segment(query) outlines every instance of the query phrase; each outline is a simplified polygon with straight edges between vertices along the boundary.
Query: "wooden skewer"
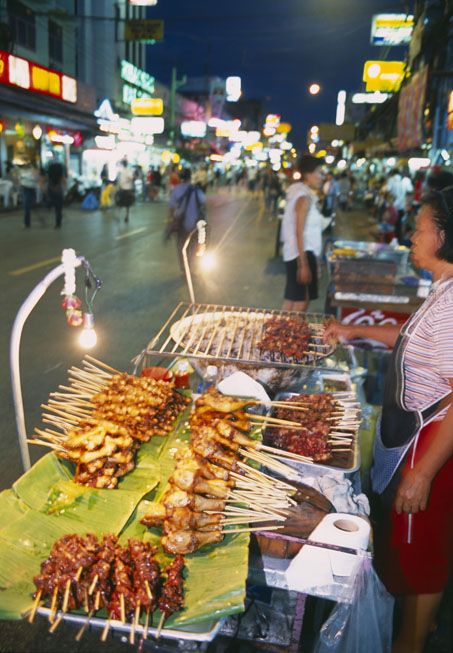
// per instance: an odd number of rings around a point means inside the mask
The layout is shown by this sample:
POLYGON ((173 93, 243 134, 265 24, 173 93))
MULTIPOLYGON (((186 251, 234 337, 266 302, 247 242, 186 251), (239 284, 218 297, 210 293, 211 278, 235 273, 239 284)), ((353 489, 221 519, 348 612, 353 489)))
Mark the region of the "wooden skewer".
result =
POLYGON ((244 449, 240 449, 239 451, 245 458, 249 458, 265 465, 270 468, 280 472, 281 474, 299 481, 299 476, 295 470, 288 466, 278 462, 270 456, 260 453, 256 451, 251 452, 251 451, 244 449))
POLYGON ((49 620, 51 624, 54 621, 56 612, 58 595, 58 588, 57 585, 54 589, 49 613, 49 620))
POLYGON ((42 595, 42 589, 40 589, 37 593, 32 609, 28 618, 28 623, 33 623, 37 610, 39 606, 42 595))
POLYGON ((84 368, 85 369, 90 372, 92 371, 94 372, 99 376, 106 377, 107 379, 111 379, 113 375, 109 372, 108 372, 93 364, 86 360, 83 360, 83 364, 84 368))
POLYGON ((305 456, 291 452, 281 449, 273 447, 262 445, 259 449, 274 455, 289 458, 303 462, 312 463, 313 459, 310 457, 305 456))
POLYGON ((79 642, 82 638, 84 634, 95 611, 94 607, 88 614, 85 622, 79 630, 77 634, 76 633, 75 641, 79 642))
POLYGON ((62 612, 66 613, 68 606, 69 597, 71 585, 71 579, 68 579, 66 583, 65 590, 64 599, 63 597, 62 612))
POLYGON ((142 640, 146 640, 148 635, 149 624, 150 616, 150 608, 147 608, 146 613, 145 622, 142 636, 142 640))
POLYGON ((222 534, 232 534, 252 532, 278 530, 285 527, 282 524, 277 526, 271 526, 244 528, 229 529, 221 530, 222 534))
POLYGON ((74 387, 70 386, 59 385, 59 388, 66 391, 68 393, 72 393, 70 394, 74 397, 83 399, 88 400, 90 399, 92 395, 85 392, 81 393, 76 389, 74 387))
POLYGON ((126 621, 125 604, 125 600, 124 595, 122 592, 120 595, 120 602, 121 620, 124 625, 126 621))
POLYGON ((161 634, 162 629, 165 621, 165 613, 162 613, 161 617, 160 618, 156 633, 156 639, 159 639, 161 634))
POLYGON ((238 466, 251 476, 255 476, 262 477, 268 480, 268 482, 276 484, 289 489, 295 492, 297 488, 279 479, 275 479, 261 471, 262 470, 257 470, 251 467, 240 461, 238 462, 238 466))
POLYGON ((86 354, 84 358, 88 359, 97 365, 106 369, 112 372, 116 375, 117 374, 121 374, 121 372, 107 364, 99 360, 88 354, 86 354))
POLYGON ((100 603, 101 593, 99 590, 96 594, 95 603, 95 610, 98 611, 99 609, 100 603))
POLYGON ((147 580, 145 580, 145 587, 147 595, 150 600, 152 600, 152 593, 150 588, 149 581, 147 580))
POLYGON ((250 421, 268 422, 268 423, 281 425, 283 426, 287 426, 303 428, 300 423, 292 421, 268 416, 260 415, 254 415, 256 414, 251 415, 249 414, 250 421))
POLYGON ((102 633, 101 638, 101 642, 105 642, 107 638, 110 627, 110 616, 107 620, 102 633))
POLYGON ((135 642, 135 631, 138 624, 139 619, 140 615, 140 603, 139 601, 135 609, 134 617, 131 623, 131 628, 129 638, 129 642, 132 646, 135 642))
POLYGON ((97 573, 94 577, 92 582, 88 590, 88 594, 91 596, 94 590, 99 578, 99 576, 97 573))
POLYGON ((294 407, 295 410, 298 410, 304 412, 308 412, 309 408, 298 404, 294 404, 289 402, 279 401, 270 401, 266 402, 262 401, 255 401, 251 404, 254 405, 267 406, 282 407, 280 408, 294 407))
POLYGON ((65 613, 63 611, 58 617, 57 619, 53 621, 49 629, 49 633, 54 633, 60 624, 63 618, 65 613))
POLYGON ((38 439, 27 439, 27 442, 32 444, 36 444, 42 446, 52 449, 56 451, 65 451, 65 449, 64 448, 53 443, 38 439))
POLYGON ((265 518, 261 517, 249 518, 246 517, 242 518, 234 518, 222 520, 222 526, 236 525, 253 523, 258 522, 273 522, 278 519, 281 521, 285 521, 285 518, 281 517, 280 518, 268 516, 265 518))
POLYGON ((46 439, 57 444, 60 443, 64 443, 66 439, 65 435, 61 433, 58 433, 49 429, 43 430, 35 428, 35 434, 45 438, 46 439))

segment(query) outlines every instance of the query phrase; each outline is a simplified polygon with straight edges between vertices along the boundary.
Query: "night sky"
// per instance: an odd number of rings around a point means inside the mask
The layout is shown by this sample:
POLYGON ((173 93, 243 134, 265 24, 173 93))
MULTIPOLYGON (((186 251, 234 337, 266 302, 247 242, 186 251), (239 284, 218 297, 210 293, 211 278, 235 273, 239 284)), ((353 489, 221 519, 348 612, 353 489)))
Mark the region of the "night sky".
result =
MULTIPOLYGON (((266 99, 266 107, 270 112, 281 113, 283 119, 293 124, 292 140, 300 145, 305 141, 306 130, 311 124, 335 121, 336 97, 339 90, 355 91, 361 89, 363 62, 367 59, 380 59, 381 48, 370 45, 371 18, 374 13, 387 12, 404 12, 411 3, 394 0, 159 0, 158 5, 147 10, 149 18, 163 18, 165 22, 165 42, 148 47, 147 63, 149 72, 162 82, 169 84, 172 65, 177 67, 179 77, 183 74, 190 76, 213 75, 219 76, 240 75, 243 81, 243 93, 246 98, 262 97, 266 99), (317 97, 309 96, 306 85, 314 81, 319 82, 324 89, 317 97)), ((391 48, 387 59, 403 59, 405 51, 400 48, 391 48)))

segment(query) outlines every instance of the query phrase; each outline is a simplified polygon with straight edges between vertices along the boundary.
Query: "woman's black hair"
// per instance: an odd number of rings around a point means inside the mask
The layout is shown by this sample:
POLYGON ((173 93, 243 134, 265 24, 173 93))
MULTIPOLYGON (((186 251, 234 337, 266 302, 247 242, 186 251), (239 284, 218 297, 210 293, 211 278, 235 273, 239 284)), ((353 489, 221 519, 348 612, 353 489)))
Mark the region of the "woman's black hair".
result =
POLYGON ((312 173, 318 168, 322 166, 325 160, 316 157, 309 154, 305 154, 300 156, 298 160, 297 167, 301 174, 312 173))
POLYGON ((453 186, 449 186, 441 190, 430 191, 422 200, 422 205, 430 207, 435 225, 442 239, 442 243, 435 255, 440 259, 453 264, 453 186))

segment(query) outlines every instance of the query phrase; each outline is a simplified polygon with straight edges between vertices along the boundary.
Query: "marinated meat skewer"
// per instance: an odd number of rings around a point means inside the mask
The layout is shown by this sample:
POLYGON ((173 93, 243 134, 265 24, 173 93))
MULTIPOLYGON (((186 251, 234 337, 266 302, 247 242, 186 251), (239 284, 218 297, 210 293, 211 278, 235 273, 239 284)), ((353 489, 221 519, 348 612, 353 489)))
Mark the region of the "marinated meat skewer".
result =
POLYGON ((185 565, 185 561, 182 555, 177 555, 171 564, 165 569, 166 579, 159 600, 159 608, 162 614, 155 638, 159 638, 165 620, 174 613, 182 609, 184 600, 183 587, 184 580, 183 576, 183 572, 185 565))

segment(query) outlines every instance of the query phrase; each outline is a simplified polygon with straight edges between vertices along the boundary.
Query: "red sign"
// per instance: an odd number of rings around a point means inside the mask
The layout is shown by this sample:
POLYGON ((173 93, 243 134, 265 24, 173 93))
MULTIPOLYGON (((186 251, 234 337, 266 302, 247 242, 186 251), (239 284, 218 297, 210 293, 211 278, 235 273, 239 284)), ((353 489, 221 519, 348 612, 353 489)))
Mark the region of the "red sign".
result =
POLYGON ((340 320, 342 324, 353 325, 359 325, 378 326, 387 324, 396 325, 401 325, 405 323, 410 316, 410 314, 398 313, 396 312, 376 310, 371 310, 364 308, 343 308, 340 309, 340 320))
POLYGON ((28 60, 8 53, 0 50, 0 83, 37 93, 44 94, 67 102, 74 103, 77 101, 77 83, 75 79, 60 72, 50 69, 28 60))
POLYGON ((425 104, 425 97, 428 75, 428 68, 426 65, 422 70, 414 75, 410 83, 403 87, 400 92, 398 108, 397 143, 398 150, 401 152, 417 147, 424 142, 423 123, 423 115, 425 104))

